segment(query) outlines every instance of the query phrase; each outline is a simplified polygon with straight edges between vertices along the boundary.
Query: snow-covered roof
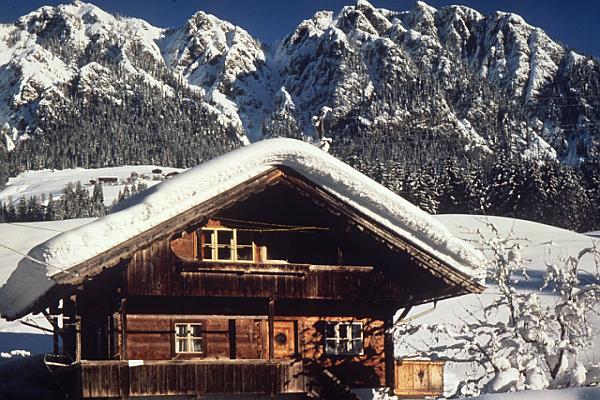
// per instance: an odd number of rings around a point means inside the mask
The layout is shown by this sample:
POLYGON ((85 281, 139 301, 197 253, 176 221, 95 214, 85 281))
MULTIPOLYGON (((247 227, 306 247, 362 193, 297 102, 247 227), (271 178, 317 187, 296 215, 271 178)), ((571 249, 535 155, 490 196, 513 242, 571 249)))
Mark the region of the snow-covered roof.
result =
POLYGON ((433 257, 437 260, 476 281, 481 281, 485 272, 483 255, 453 235, 430 215, 334 157, 305 142, 289 139, 269 139, 241 148, 202 164, 152 188, 117 211, 88 224, 60 234, 32 249, 26 257, 22 259, 4 286, 0 288, 0 314, 10 319, 23 314, 57 283, 54 276, 67 270, 76 275, 78 266, 122 243, 204 202, 275 167, 281 166, 289 168, 433 257))

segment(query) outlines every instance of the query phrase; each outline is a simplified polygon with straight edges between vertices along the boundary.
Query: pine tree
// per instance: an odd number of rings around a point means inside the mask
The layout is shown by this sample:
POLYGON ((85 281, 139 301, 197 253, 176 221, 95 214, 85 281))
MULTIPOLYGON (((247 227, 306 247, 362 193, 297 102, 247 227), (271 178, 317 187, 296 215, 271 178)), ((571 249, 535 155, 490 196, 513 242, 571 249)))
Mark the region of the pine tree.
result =
POLYGON ((106 210, 104 204, 104 199, 102 186, 99 182, 94 185, 91 202, 92 202, 92 210, 91 215, 96 217, 106 215, 106 210))
POLYGON ((48 196, 47 206, 46 207, 44 219, 47 221, 54 221, 59 220, 59 213, 57 213, 56 206, 52 193, 49 193, 48 196))
POLYGON ((27 207, 26 216, 22 219, 25 221, 42 221, 44 218, 44 214, 43 210, 42 205, 38 198, 34 195, 29 198, 27 202, 27 207))
POLYGON ((27 214, 28 210, 26 197, 22 196, 19 201, 16 210, 16 221, 22 222, 27 220, 27 214))

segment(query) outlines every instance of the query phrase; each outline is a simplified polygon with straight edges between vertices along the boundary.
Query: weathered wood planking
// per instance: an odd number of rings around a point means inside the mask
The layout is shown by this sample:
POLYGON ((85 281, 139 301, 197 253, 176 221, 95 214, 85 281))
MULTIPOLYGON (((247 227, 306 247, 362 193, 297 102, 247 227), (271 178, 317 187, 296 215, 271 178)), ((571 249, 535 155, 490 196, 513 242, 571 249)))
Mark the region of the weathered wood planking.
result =
MULTIPOLYGON (((384 321, 367 318, 333 317, 291 317, 277 317, 274 323, 274 334, 282 333, 286 335, 288 342, 283 346, 275 344, 274 352, 275 358, 291 360, 303 360, 310 364, 317 364, 332 370, 342 382, 353 387, 379 387, 386 384, 386 365, 384 331, 384 321), (350 357, 331 356, 325 355, 323 332, 326 321, 351 321, 363 323, 364 354, 350 357)), ((231 355, 232 340, 235 340, 235 358, 241 362, 249 360, 268 359, 269 355, 268 327, 266 319, 235 317, 235 338, 230 337, 230 318, 225 317, 184 315, 153 315, 133 314, 128 316, 127 353, 128 359, 157 360, 180 360, 188 358, 214 360, 228 360, 231 355), (174 349, 174 325, 178 322, 198 322, 204 325, 205 354, 175 354, 174 349)))
POLYGON ((381 387, 386 385, 384 342, 384 321, 367 318, 309 317, 299 319, 300 345, 303 359, 310 360, 320 366, 329 370, 343 383, 351 387, 381 387), (363 323, 364 354, 355 356, 329 356, 325 354, 323 332, 326 321, 350 321, 363 323))
POLYGON ((280 393, 306 392, 301 363, 286 361, 250 360, 242 361, 146 361, 143 365, 131 366, 121 361, 104 361, 84 362, 80 364, 82 398, 102 398, 135 396, 198 395, 215 393, 230 394, 251 394, 274 395, 280 393))
POLYGON ((444 365, 444 361, 416 360, 403 360, 397 361, 396 368, 396 383, 395 394, 399 396, 411 397, 442 396, 444 389, 443 371, 444 365))
POLYGON ((175 256, 170 248, 169 239, 167 238, 135 253, 127 269, 128 294, 133 295, 158 295, 244 297, 265 297, 311 299, 341 299, 396 300, 406 298, 406 288, 402 282, 389 279, 381 272, 368 267, 351 267, 333 266, 322 268, 317 266, 290 264, 273 266, 257 264, 236 264, 208 265, 202 271, 196 272, 182 271, 182 261, 175 256), (251 268, 251 273, 240 273, 245 269, 251 268), (225 268, 235 268, 230 274, 225 268))
POLYGON ((263 339, 266 335, 266 328, 263 321, 249 318, 241 319, 219 318, 197 315, 163 315, 141 314, 128 314, 127 341, 127 359, 160 360, 195 358, 209 357, 215 359, 229 359, 231 355, 231 341, 235 340, 236 359, 256 359, 267 358, 264 349, 263 339), (203 327, 203 341, 205 348, 205 353, 199 354, 176 354, 174 347, 175 323, 201 323, 203 327), (235 322, 235 338, 231 337, 230 321, 235 322))

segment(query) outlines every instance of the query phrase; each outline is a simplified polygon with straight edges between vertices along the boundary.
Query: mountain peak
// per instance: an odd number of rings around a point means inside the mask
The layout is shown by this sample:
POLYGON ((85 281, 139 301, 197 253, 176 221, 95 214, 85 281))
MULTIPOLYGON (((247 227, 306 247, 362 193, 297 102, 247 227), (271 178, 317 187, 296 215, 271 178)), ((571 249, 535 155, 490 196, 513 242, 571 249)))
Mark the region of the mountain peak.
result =
POLYGON ((373 9, 375 8, 369 1, 365 0, 356 0, 356 5, 355 3, 356 8, 362 8, 373 9))
POLYGON ((437 9, 429 5, 423 1, 417 0, 414 7, 414 10, 418 10, 423 11, 430 13, 434 13, 438 10, 437 9))
MULTIPOLYGON (((140 82, 168 93, 175 93, 183 87, 198 96, 197 103, 216 114, 222 124, 258 140, 269 117, 285 131, 312 131, 311 118, 324 107, 331 107, 332 132, 351 135, 359 127, 375 132, 377 124, 399 132, 411 124, 410 116, 419 113, 432 120, 431 110, 438 106, 451 120, 470 128, 444 128, 493 141, 486 127, 478 123, 479 114, 491 115, 494 111, 479 109, 479 93, 507 93, 516 100, 538 101, 535 97, 554 87, 566 74, 563 64, 575 69, 581 61, 542 33, 528 28, 521 17, 505 12, 486 16, 466 7, 448 6, 438 10, 419 0, 410 11, 393 11, 375 7, 367 0, 352 0, 336 14, 323 10, 299 24, 285 40, 269 51, 242 28, 203 11, 196 12, 181 28, 162 30, 137 19, 116 17, 89 3, 77 0, 68 4, 42 8, 22 17, 11 35, 14 42, 0 41, 0 50, 15 67, 0 71, 0 116, 25 133, 32 133, 45 116, 40 110, 50 110, 56 115, 61 114, 51 105, 54 98, 70 99, 70 95, 108 97, 111 105, 126 84, 128 91, 148 90, 134 86, 140 82), (457 86, 473 104, 460 104, 436 88, 457 86), (135 81, 123 84, 116 78, 122 75, 135 81), (399 93, 411 95, 412 109, 399 93), (278 113, 281 108, 295 112, 278 113)), ((543 126, 547 117, 539 116, 543 126)), ((518 121, 524 127, 528 122, 518 121)))

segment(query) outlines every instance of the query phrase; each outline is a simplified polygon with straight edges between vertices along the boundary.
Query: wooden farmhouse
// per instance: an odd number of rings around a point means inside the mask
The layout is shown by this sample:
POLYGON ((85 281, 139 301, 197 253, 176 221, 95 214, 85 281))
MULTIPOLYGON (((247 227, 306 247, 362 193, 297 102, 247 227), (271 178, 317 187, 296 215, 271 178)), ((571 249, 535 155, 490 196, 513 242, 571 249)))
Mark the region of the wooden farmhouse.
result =
POLYGON ((390 329, 412 306, 483 290, 481 282, 482 263, 479 253, 451 235, 429 215, 333 157, 311 145, 290 139, 271 139, 239 149, 176 176, 124 202, 112 214, 58 236, 35 248, 22 260, 0 292, 2 317, 13 320, 29 313, 45 313, 54 326, 57 353, 67 360, 61 379, 73 398, 142 398, 148 396, 169 396, 252 395, 262 397, 342 399, 356 398, 348 388, 396 388, 394 346, 390 329))

